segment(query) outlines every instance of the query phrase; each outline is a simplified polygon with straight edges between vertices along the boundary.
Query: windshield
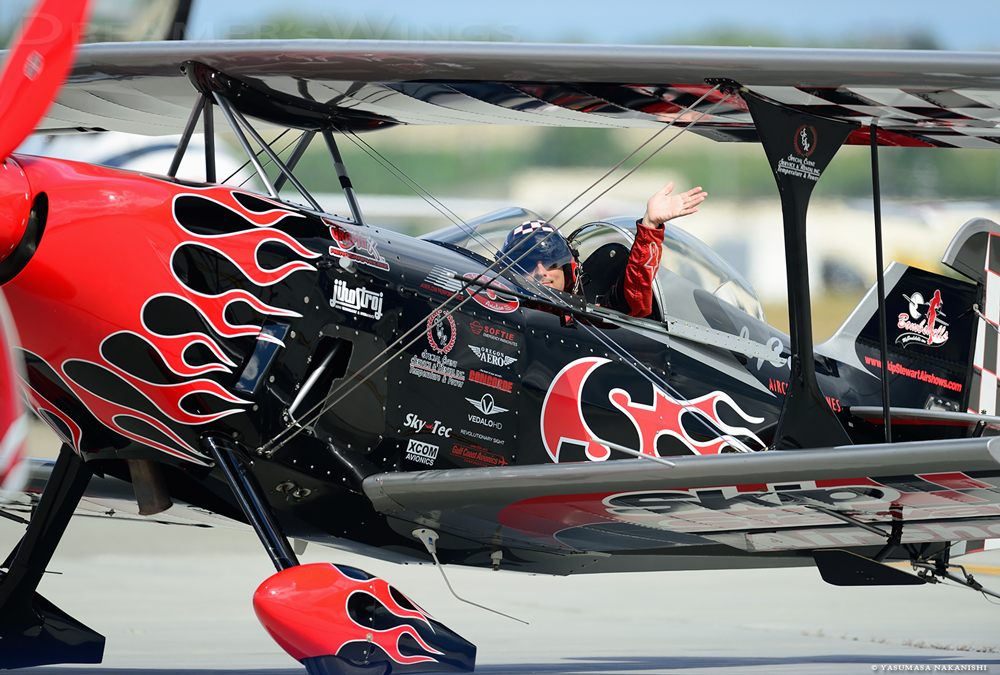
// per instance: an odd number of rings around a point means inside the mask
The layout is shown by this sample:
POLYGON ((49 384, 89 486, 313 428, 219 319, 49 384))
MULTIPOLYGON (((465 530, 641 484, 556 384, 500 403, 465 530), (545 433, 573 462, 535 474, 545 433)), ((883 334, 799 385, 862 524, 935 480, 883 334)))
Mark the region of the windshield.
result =
MULTIPOLYGON (((732 265, 692 234, 667 223, 664 229, 664 243, 659 276, 675 274, 762 321, 766 321, 762 306, 750 283, 732 265)), ((516 226, 528 220, 540 220, 538 215, 523 208, 509 208, 487 214, 481 217, 425 235, 424 239, 467 250, 491 262, 495 260, 508 233, 516 226)), ((583 262, 598 248, 611 241, 618 241, 630 246, 637 225, 633 217, 618 217, 580 227, 572 238, 583 262)))

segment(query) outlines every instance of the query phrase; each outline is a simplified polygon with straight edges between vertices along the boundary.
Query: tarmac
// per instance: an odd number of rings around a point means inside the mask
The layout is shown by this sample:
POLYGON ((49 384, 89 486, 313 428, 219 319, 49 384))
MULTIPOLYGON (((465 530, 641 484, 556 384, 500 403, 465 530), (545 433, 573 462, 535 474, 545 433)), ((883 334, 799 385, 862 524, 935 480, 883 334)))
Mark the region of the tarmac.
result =
MULTIPOLYGON (((943 586, 844 588, 826 585, 814 568, 677 572, 551 577, 445 567, 455 591, 467 599, 529 622, 525 625, 455 600, 433 566, 391 564, 309 544, 300 561, 348 563, 384 578, 478 647, 476 672, 494 674, 587 675, 601 673, 648 675, 663 673, 842 674, 884 672, 1000 672, 1000 602, 967 589, 943 586)), ((113 675, 176 673, 199 675, 236 672, 271 675, 305 673, 305 669, 282 651, 257 622, 250 602, 256 587, 275 571, 252 531, 188 527, 75 516, 38 591, 49 600, 108 639, 102 665, 46 666, 35 670, 44 674, 113 675)), ((986 587, 1000 592, 1000 550, 960 558, 986 587)), ((0 546, 13 547, 24 527, 0 520, 0 546)))

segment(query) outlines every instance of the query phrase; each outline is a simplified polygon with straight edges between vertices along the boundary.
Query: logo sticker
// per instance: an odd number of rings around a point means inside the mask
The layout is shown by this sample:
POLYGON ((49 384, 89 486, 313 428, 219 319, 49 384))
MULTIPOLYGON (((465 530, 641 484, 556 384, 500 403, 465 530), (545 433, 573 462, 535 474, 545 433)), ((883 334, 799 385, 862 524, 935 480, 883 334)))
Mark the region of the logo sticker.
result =
POLYGON ((334 283, 334 297, 330 299, 330 307, 339 309, 355 315, 380 320, 382 316, 383 296, 382 292, 374 292, 364 288, 349 288, 344 280, 337 279, 334 283))
POLYGON ((942 309, 943 301, 939 290, 935 290, 933 297, 927 302, 919 291, 903 296, 909 304, 908 312, 898 314, 897 327, 905 331, 896 337, 895 343, 905 348, 912 344, 935 347, 943 346, 948 341, 948 324, 940 318, 945 315, 942 309))
POLYGON ((469 325, 474 335, 479 336, 481 335, 486 338, 512 346, 518 346, 515 333, 497 328, 481 322, 477 320, 473 320, 469 325))
POLYGON ((480 400, 469 398, 465 399, 471 404, 481 413, 488 416, 503 413, 509 410, 496 405, 492 395, 488 393, 485 393, 480 400))
MULTIPOLYGON (((517 310, 520 302, 515 298, 506 301, 500 297, 494 289, 470 285, 465 289, 477 304, 498 313, 511 313, 517 310)), ((482 275, 474 273, 466 273, 464 279, 477 280, 487 282, 494 286, 509 290, 505 284, 496 279, 486 279, 482 275)))
POLYGON ((419 378, 426 379, 436 382, 442 382, 458 388, 463 387, 466 379, 466 372, 458 368, 458 362, 441 355, 425 350, 419 356, 415 355, 410 359, 409 374, 419 378))
POLYGON ((329 249, 329 253, 337 257, 348 259, 367 266, 383 270, 389 270, 389 264, 379 253, 376 242, 358 229, 332 223, 329 219, 323 219, 329 227, 334 244, 329 249))
POLYGON ((474 466, 503 466, 507 464, 506 459, 502 456, 489 451, 485 448, 478 446, 468 446, 456 443, 452 447, 451 452, 452 456, 461 461, 474 466))
POLYGON ((444 355, 448 354, 454 346, 457 338, 457 328, 453 317, 442 310, 436 310, 427 321, 427 338, 432 349, 439 354, 444 355))
POLYGON ((810 156, 814 151, 816 147, 817 133, 814 127, 810 125, 802 125, 796 130, 794 142, 795 152, 801 156, 806 157, 810 156))
POLYGON ((453 271, 434 264, 432 269, 420 286, 422 289, 442 295, 451 296, 460 291, 462 287, 462 283, 459 279, 449 275, 454 275, 453 271))
POLYGON ((513 383, 509 381, 487 373, 475 370, 469 370, 469 381, 477 383, 506 393, 510 393, 513 387, 513 383))
POLYGON ((518 358, 507 355, 499 351, 484 347, 473 345, 468 346, 480 360, 490 365, 505 367, 513 363, 517 362, 518 358))
POLYGON ((406 451, 406 459, 427 465, 432 466, 436 460, 439 450, 439 446, 424 442, 414 439, 410 439, 406 451))
POLYGON ((447 438, 451 436, 452 427, 445 427, 439 420, 427 421, 420 419, 416 414, 408 413, 404 422, 404 427, 418 431, 447 438))

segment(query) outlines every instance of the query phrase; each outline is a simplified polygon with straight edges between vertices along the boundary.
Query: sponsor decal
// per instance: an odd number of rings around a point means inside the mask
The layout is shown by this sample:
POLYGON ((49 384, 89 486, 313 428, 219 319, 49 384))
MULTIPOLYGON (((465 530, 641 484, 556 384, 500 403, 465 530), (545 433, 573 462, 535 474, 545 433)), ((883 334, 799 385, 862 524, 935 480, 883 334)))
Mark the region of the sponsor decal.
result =
POLYGON ((796 130, 794 144, 795 152, 801 156, 806 157, 810 156, 814 151, 816 147, 817 137, 817 133, 814 127, 810 125, 802 125, 796 130))
POLYGON ((420 285, 420 288, 435 293, 442 295, 451 296, 460 291, 462 287, 462 282, 453 276, 448 275, 455 275, 454 271, 435 265, 420 285))
POLYGON ((475 439, 478 441, 486 442, 501 446, 505 444, 504 440, 493 437, 478 431, 474 431, 460 428, 459 433, 463 438, 471 439, 475 439))
MULTIPOLYGON (((730 541, 749 544, 748 551, 857 545, 884 544, 885 537, 868 539, 868 532, 845 524, 818 511, 817 507, 849 513, 869 522, 883 522, 905 511, 907 520, 914 525, 913 540, 954 540, 982 538, 982 522, 970 522, 966 519, 1000 514, 994 491, 998 473, 974 478, 959 472, 891 476, 875 479, 863 477, 744 484, 682 489, 666 489, 578 495, 560 503, 549 497, 532 498, 507 506, 499 515, 499 522, 506 527, 531 533, 534 538, 559 543, 559 532, 565 529, 615 521, 686 534, 740 533, 730 541), (936 536, 926 537, 916 529, 920 525, 937 531, 936 536), (941 523, 927 523, 934 519, 948 519, 941 523)), ((996 530, 991 536, 1000 533, 1000 523, 993 522, 988 526, 996 530)))
MULTIPOLYGON (((676 438, 694 454, 717 454, 731 443, 730 438, 735 435, 747 437, 763 448, 763 442, 747 428, 730 426, 721 420, 718 410, 719 403, 723 403, 748 423, 760 424, 765 418, 753 417, 745 412, 724 392, 718 391, 682 403, 651 383, 653 390, 653 405, 634 402, 630 393, 615 387, 606 393, 608 401, 631 421, 639 437, 638 452, 658 457, 656 447, 658 439, 664 435, 676 438), (692 437, 681 422, 686 414, 702 418, 709 426, 722 432, 717 438, 701 440, 692 437)), ((552 460, 558 463, 563 447, 568 444, 584 448, 584 454, 590 461, 604 461, 610 457, 610 449, 594 440, 597 436, 588 425, 582 410, 582 391, 590 375, 610 360, 600 357, 585 357, 572 362, 561 370, 552 381, 543 402, 540 424, 544 447, 552 460)))
POLYGON ((416 415, 411 413, 406 416, 403 427, 447 438, 451 436, 452 427, 446 427, 439 421, 435 420, 431 421, 426 421, 420 418, 416 415))
POLYGON ((382 270, 389 270, 389 264, 379 253, 375 241, 365 234, 360 229, 333 222, 324 218, 324 222, 329 226, 330 232, 334 245, 329 248, 329 253, 337 257, 344 258, 371 267, 382 270))
POLYGON ((499 351, 485 347, 470 345, 469 347, 478 358, 483 362, 490 365, 505 367, 517 362, 518 358, 504 354, 499 351))
POLYGON ((458 368, 458 362, 441 354, 434 353, 428 350, 423 350, 421 354, 410 358, 409 373, 420 378, 443 383, 460 388, 464 385, 466 378, 466 372, 458 368))
POLYGON ((506 458, 477 445, 469 446, 456 443, 452 445, 451 454, 453 458, 474 466, 503 466, 507 464, 506 458))
POLYGON ((948 339, 948 324, 942 320, 944 313, 942 309, 943 302, 940 290, 935 290, 933 297, 927 302, 919 291, 908 295, 902 294, 909 304, 908 312, 899 313, 897 320, 897 327, 905 331, 896 337, 895 343, 905 348, 912 344, 936 347, 944 345, 948 339))
POLYGON ((512 346, 518 346, 518 344, 515 333, 491 326, 483 323, 477 320, 473 320, 469 325, 474 335, 479 336, 512 346))
MULTIPOLYGON (((511 313, 517 310, 520 302, 515 298, 508 300, 502 299, 493 288, 486 288, 470 285, 466 287, 466 291, 473 299, 478 304, 497 313, 511 313)), ((506 290, 510 290, 506 285, 496 279, 488 279, 477 273, 465 273, 464 279, 487 281, 492 285, 506 290)))
POLYGON ((809 157, 815 150, 817 146, 817 134, 815 128, 810 125, 802 125, 796 130, 794 140, 794 152, 786 157, 779 159, 775 169, 775 173, 806 179, 816 183, 821 175, 821 170, 809 157))
MULTIPOLYGON (((900 375, 945 388, 952 391, 961 392, 963 387, 962 383, 939 377, 922 369, 911 369, 890 360, 888 362, 887 369, 890 373, 900 375)), ((881 360, 876 358, 865 356, 865 363, 870 366, 876 368, 881 369, 881 360)))
POLYGON ((414 439, 410 439, 407 446, 406 455, 406 459, 427 465, 432 466, 438 455, 439 451, 439 446, 424 442, 414 439))
POLYGON ((513 386, 512 382, 490 374, 472 369, 469 370, 469 381, 477 383, 507 393, 511 393, 513 386))
POLYGON ((378 320, 382 318, 383 292, 374 292, 362 287, 354 288, 348 287, 345 281, 338 279, 334 281, 334 296, 330 300, 330 306, 358 316, 372 318, 378 320))
POLYGON ((492 395, 486 392, 479 400, 468 398, 465 399, 476 408, 481 414, 488 416, 509 411, 508 409, 497 406, 492 395))
POLYGON ((427 338, 433 351, 443 355, 448 354, 454 346, 457 338, 457 329, 455 321, 451 314, 441 310, 436 310, 427 321, 427 338))

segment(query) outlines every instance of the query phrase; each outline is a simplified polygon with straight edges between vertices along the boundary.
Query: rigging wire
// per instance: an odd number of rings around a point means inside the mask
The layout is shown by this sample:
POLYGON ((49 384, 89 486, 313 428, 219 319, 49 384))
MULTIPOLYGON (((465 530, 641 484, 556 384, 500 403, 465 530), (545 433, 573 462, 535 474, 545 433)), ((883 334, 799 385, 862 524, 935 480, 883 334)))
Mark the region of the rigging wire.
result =
MULTIPOLYGON (((219 184, 226 184, 247 167, 252 161, 248 159, 224 180, 219 184)), ((285 129, 281 134, 270 143, 272 145, 281 139, 291 129, 285 129)), ((242 188, 256 174, 252 173, 238 185, 242 188)), ((264 150, 262 149, 253 155, 259 160, 264 150)), ((294 140, 277 153, 280 154, 290 147, 294 140)), ((270 157, 262 166, 265 167, 271 163, 270 157)), ((301 135, 295 139, 301 138, 301 135)))
MULTIPOLYGON (((283 445, 292 439, 307 426, 313 423, 324 413, 342 400, 359 386, 365 382, 379 369, 383 367, 398 354, 410 347, 422 337, 422 326, 425 321, 429 321, 434 314, 447 306, 449 302, 460 295, 463 290, 467 290, 471 284, 467 283, 443 302, 432 312, 419 321, 415 323, 413 327, 356 371, 355 376, 359 375, 396 347, 412 333, 419 331, 416 337, 397 350, 389 357, 377 366, 368 374, 360 378, 345 392, 335 400, 326 405, 330 400, 349 384, 349 380, 343 381, 328 394, 305 413, 304 417, 309 417, 295 430, 288 432, 294 427, 288 427, 277 434, 262 447, 268 448, 278 442, 283 434, 290 433, 288 437, 279 443, 283 445), (321 408, 315 416, 310 417, 317 408, 321 408)), ((666 389, 676 395, 677 401, 697 415, 699 419, 703 419, 700 411, 683 403, 686 400, 660 378, 656 377, 666 389)), ((464 299, 455 307, 450 309, 435 321, 434 326, 445 320, 472 298, 471 294, 464 299)), ((564 304, 566 303, 553 292, 529 278, 541 292, 554 298, 557 304, 564 304)), ((612 341, 617 354, 627 362, 635 361, 630 354, 612 341)), ((750 450, 720 429, 718 436, 734 441, 733 446, 746 452, 750 450)), ((530 254, 530 249, 516 260, 508 264, 504 269, 500 270, 497 274, 503 274, 515 266, 521 259, 530 254)), ((698 122, 701 118, 710 113, 725 100, 728 96, 716 102, 710 109, 700 114, 692 123, 692 125, 698 122)), ((498 259, 487 268, 477 279, 481 279, 502 261, 498 259)), ((687 109, 689 110, 699 103, 712 93, 715 88, 707 92, 687 109)), ((632 364, 648 381, 653 382, 650 377, 655 375, 651 373, 644 374, 633 362, 632 364)), ((651 156, 642 161, 647 161, 670 142, 662 144, 651 156)), ((602 336, 597 338, 603 343, 607 344, 608 337, 602 336)), ((677 135, 684 132, 688 127, 684 127, 677 135)), ((544 238, 554 236, 555 231, 544 238)), ((672 126, 676 119, 667 126, 672 126)))
MULTIPOLYGON (((406 350, 422 337, 423 322, 428 321, 461 294, 462 290, 468 290, 470 283, 465 283, 462 288, 446 299, 433 311, 398 338, 355 372, 354 383, 346 379, 338 385, 326 396, 318 402, 303 415, 304 421, 279 432, 260 449, 264 450, 280 443, 279 447, 288 442, 308 426, 312 424, 322 415, 367 381, 371 376, 399 354, 406 350), (392 355, 375 367, 366 376, 358 377, 366 370, 391 351, 392 355), (417 335, 403 346, 396 349, 409 335, 418 331, 417 335), (331 402, 330 400, 349 385, 348 389, 331 402), (318 407, 320 411, 313 415, 318 407), (287 433, 287 438, 281 439, 287 433)), ((686 403, 685 399, 672 387, 643 364, 637 363, 629 353, 607 336, 597 332, 585 324, 581 324, 592 335, 634 368, 652 384, 659 384, 673 396, 683 409, 693 413, 697 419, 707 426, 712 423, 701 411, 686 403)), ((574 217, 591 204, 616 186, 673 141, 681 134, 728 99, 728 93, 687 126, 683 128, 672 138, 661 145, 642 161, 576 213, 574 217)), ((678 116, 668 126, 660 130, 574 199, 556 214, 563 212, 574 202, 609 175, 666 129, 672 127, 678 116)), ((717 436, 724 439, 737 451, 748 452, 752 451, 746 445, 721 429, 715 429, 717 436)), ((472 298, 474 294, 467 297, 436 319, 433 325, 437 325, 450 316, 472 298)), ((561 298, 549 289, 535 282, 536 286, 544 293, 555 299, 558 304, 566 304, 561 298)), ((495 274, 501 275, 513 268, 522 258, 530 254, 530 250, 495 274)), ((502 262, 499 258, 477 277, 476 281, 483 278, 502 262)), ((690 110, 718 88, 714 87, 686 109, 690 110)), ((569 218, 554 230, 558 231, 573 218, 569 218)), ((545 239, 556 234, 552 232, 545 239)), ((406 175, 397 168, 400 174, 406 175)), ((415 185, 420 186, 410 179, 415 185)))
POLYGON ((477 240, 486 249, 495 249, 486 237, 470 226, 462 218, 383 155, 352 131, 344 130, 345 135, 372 159, 381 165, 417 195, 472 238, 477 240))

